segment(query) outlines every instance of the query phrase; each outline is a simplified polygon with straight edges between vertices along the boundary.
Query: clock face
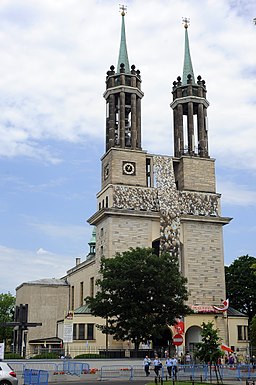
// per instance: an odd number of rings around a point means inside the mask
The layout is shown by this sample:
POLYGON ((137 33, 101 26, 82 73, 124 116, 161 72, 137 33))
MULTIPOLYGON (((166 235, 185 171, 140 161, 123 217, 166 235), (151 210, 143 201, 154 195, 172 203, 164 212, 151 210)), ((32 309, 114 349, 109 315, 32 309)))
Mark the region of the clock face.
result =
POLYGON ((123 162, 123 174, 130 175, 135 175, 135 163, 133 162, 123 162))

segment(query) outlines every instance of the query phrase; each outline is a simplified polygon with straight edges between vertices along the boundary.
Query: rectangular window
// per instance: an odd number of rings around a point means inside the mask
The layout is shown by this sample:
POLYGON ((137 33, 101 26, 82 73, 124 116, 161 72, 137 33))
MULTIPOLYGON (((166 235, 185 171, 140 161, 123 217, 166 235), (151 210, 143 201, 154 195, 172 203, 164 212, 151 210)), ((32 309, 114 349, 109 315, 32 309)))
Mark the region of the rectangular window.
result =
POLYGON ((85 324, 78 324, 78 339, 80 340, 84 340, 85 338, 85 324))
POLYGON ((83 306, 84 300, 84 282, 80 282, 80 306, 83 306))
POLYGON ((238 340, 242 340, 243 339, 242 334, 242 326, 238 325, 237 328, 238 336, 238 340))
POLYGON ((146 158, 146 179, 147 187, 152 187, 151 184, 152 186, 151 179, 151 165, 150 158, 146 158))
POLYGON ((91 277, 90 280, 90 295, 93 299, 94 295, 94 277, 91 277))
POLYGON ((93 340, 94 338, 94 324, 87 324, 87 340, 93 340))
POLYGON ((71 310, 74 310, 74 293, 75 295, 74 290, 74 286, 72 286, 71 289, 71 310))
POLYGON ((73 340, 76 340, 77 338, 77 324, 73 324, 73 340))
POLYGON ((238 325, 237 328, 237 332, 238 340, 243 341, 248 340, 248 326, 240 325, 238 325))

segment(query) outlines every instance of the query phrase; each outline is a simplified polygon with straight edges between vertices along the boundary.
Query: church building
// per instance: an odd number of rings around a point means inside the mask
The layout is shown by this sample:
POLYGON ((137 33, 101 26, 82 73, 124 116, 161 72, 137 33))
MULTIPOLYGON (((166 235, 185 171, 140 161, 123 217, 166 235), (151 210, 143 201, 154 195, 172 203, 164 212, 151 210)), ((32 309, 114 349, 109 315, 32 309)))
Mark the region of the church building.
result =
MULTIPOLYGON (((112 65, 107 73, 104 97, 106 101, 106 118, 105 151, 101 159, 101 189, 97 195, 97 209, 88 220, 94 229, 89 254, 85 261, 77 259, 76 264, 62 279, 69 287, 68 298, 69 308, 63 308, 63 312, 73 311, 73 342, 69 345, 71 350, 83 352, 86 346, 97 349, 128 349, 132 347, 128 342, 114 341, 111 336, 106 337, 95 326, 103 321, 92 316, 84 301, 85 296, 93 296, 96 289, 95 285, 102 257, 113 258, 116 252, 123 252, 132 247, 153 247, 156 253, 167 252, 178 257, 181 273, 186 277, 189 294, 188 304, 195 312, 182 320, 183 329, 178 331, 183 336, 180 352, 192 351, 201 338, 200 334, 202 322, 213 321, 224 344, 245 352, 248 344, 247 336, 248 320, 244 315, 228 307, 228 302, 222 303, 226 299, 223 242, 223 227, 232 219, 221 215, 221 195, 216 191, 215 160, 210 156, 208 142, 208 121, 207 114, 208 106, 206 82, 199 76, 195 77, 189 48, 188 27, 188 20, 184 19, 185 35, 185 48, 183 74, 173 81, 171 107, 173 114, 173 128, 174 148, 173 155, 167 156, 151 154, 144 150, 141 138, 142 123, 141 105, 144 94, 141 85, 141 73, 134 65, 130 66, 126 44, 125 25, 125 10, 122 6, 121 39, 118 62, 116 68, 112 65)), ((63 338, 64 318, 56 320, 58 336, 44 336, 63 338)), ((171 344, 172 336, 177 332, 174 328, 165 335, 165 346, 171 344)), ((39 328, 28 332, 28 339, 35 341, 39 328)), ((17 304, 27 300, 25 295, 20 296, 18 287, 17 294, 17 304)), ((42 343, 43 335, 37 342, 42 343)), ((62 294, 66 287, 61 286, 62 294)), ((143 130, 147 136, 147 127, 143 130)))

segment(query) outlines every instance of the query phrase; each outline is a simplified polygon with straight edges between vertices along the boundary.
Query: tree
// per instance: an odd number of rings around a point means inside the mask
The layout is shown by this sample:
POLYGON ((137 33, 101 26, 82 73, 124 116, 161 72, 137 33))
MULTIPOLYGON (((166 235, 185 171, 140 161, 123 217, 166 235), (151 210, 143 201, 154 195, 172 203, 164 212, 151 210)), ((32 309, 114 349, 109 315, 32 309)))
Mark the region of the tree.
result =
POLYGON ((226 285, 227 295, 230 301, 231 306, 244 313, 249 316, 249 321, 256 313, 256 294, 255 275, 255 271, 253 267, 256 262, 256 258, 248 255, 240 257, 233 262, 229 267, 225 267, 226 285))
POLYGON ((251 346, 254 348, 256 348, 256 315, 254 315, 254 317, 252 319, 250 326, 250 338, 251 346))
MULTIPOLYGON (((15 301, 15 297, 14 297, 8 292, 7 294, 1 293, 0 296, 0 324, 13 321, 14 311, 15 301)), ((13 328, 12 327, 0 326, 0 341, 5 341, 12 338, 12 332, 13 328)))
POLYGON ((99 288, 95 298, 87 297, 86 300, 90 307, 92 314, 107 319, 106 325, 97 325, 103 333, 111 334, 116 340, 131 340, 135 345, 135 349, 139 349, 139 343, 161 337, 161 331, 168 325, 173 325, 176 316, 183 316, 191 312, 188 306, 184 305, 184 301, 188 299, 188 293, 186 287, 186 279, 180 274, 178 262, 177 258, 166 253, 159 256, 155 255, 153 250, 148 248, 129 249, 131 250, 121 253, 117 253, 114 258, 102 259, 100 271, 102 277, 96 281, 99 288))
POLYGON ((211 370, 213 364, 215 368, 216 378, 218 383, 221 378, 218 365, 219 360, 223 354, 220 348, 221 343, 218 335, 218 331, 213 328, 213 322, 207 322, 209 323, 202 322, 202 329, 201 334, 202 338, 202 342, 198 343, 196 349, 195 356, 202 362, 209 364, 210 370, 210 379, 212 374, 211 370))

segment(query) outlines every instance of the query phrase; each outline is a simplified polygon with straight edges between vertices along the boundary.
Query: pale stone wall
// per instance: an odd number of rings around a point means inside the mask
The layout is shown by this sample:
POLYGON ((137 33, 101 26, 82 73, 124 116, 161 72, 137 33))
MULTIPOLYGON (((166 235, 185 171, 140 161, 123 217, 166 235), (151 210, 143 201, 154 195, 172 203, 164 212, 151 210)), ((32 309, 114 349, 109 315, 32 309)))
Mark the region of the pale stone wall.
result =
POLYGON ((198 326, 201 330, 202 326, 202 322, 206 323, 211 322, 213 323, 213 327, 218 330, 218 334, 220 338, 223 342, 226 341, 227 335, 227 329, 226 316, 223 314, 209 314, 205 313, 207 314, 195 314, 185 317, 184 321, 185 331, 189 331, 189 328, 196 326, 198 326))
POLYGON ((56 336, 56 320, 64 318, 64 312, 66 312, 68 308, 69 298, 69 289, 68 285, 56 286, 58 285, 44 285, 25 283, 17 288, 16 295, 16 303, 18 307, 21 304, 28 304, 28 322, 42 322, 42 326, 33 327, 28 329, 28 341, 32 339, 37 339, 56 336))
POLYGON ((102 190, 108 184, 121 184, 138 185, 144 187, 146 186, 146 152, 142 151, 130 150, 125 149, 111 148, 111 150, 103 157, 102 162, 102 190), (123 175, 123 161, 128 162, 134 162, 136 170, 135 175, 123 175), (109 174, 107 178, 105 177, 104 172, 107 165, 109 165, 109 174))
POLYGON ((248 327, 248 318, 246 317, 241 317, 229 316, 228 320, 229 338, 229 346, 234 346, 235 350, 239 350, 244 355, 249 353, 248 351, 249 341, 247 340, 238 340, 238 326, 248 327))
MULTIPOLYGON (((72 300, 71 295, 72 297, 72 290, 74 290, 74 309, 73 310, 83 305, 84 305, 84 298, 91 295, 91 278, 94 278, 94 285, 95 283, 95 278, 96 274, 95 267, 95 260, 90 261, 85 261, 75 267, 67 272, 67 280, 70 285, 70 288, 74 286, 74 289, 70 290, 70 310, 71 308, 72 300), (83 294, 81 299, 81 286, 83 283, 83 294)), ((95 292, 95 287, 94 290, 95 292)))
POLYGON ((131 247, 135 248, 138 247, 152 247, 152 240, 159 238, 160 234, 159 223, 159 216, 152 217, 148 217, 142 213, 141 216, 137 215, 129 215, 123 211, 118 215, 112 215, 105 218, 97 227, 97 231, 96 236, 97 236, 96 251, 97 258, 103 255, 108 258, 114 256, 116 252, 122 252, 126 251, 131 247))
POLYGON ((216 192, 215 171, 215 163, 214 159, 201 158, 191 157, 187 157, 183 156, 179 161, 175 163, 175 175, 178 182, 178 186, 179 190, 187 190, 205 192, 216 192))
POLYGON ((184 274, 188 280, 188 288, 190 293, 189 304, 214 305, 220 304, 225 297, 225 284, 222 235, 222 225, 217 223, 204 222, 203 220, 194 221, 182 220, 181 224, 182 228, 182 238, 183 248, 182 263, 184 274))

